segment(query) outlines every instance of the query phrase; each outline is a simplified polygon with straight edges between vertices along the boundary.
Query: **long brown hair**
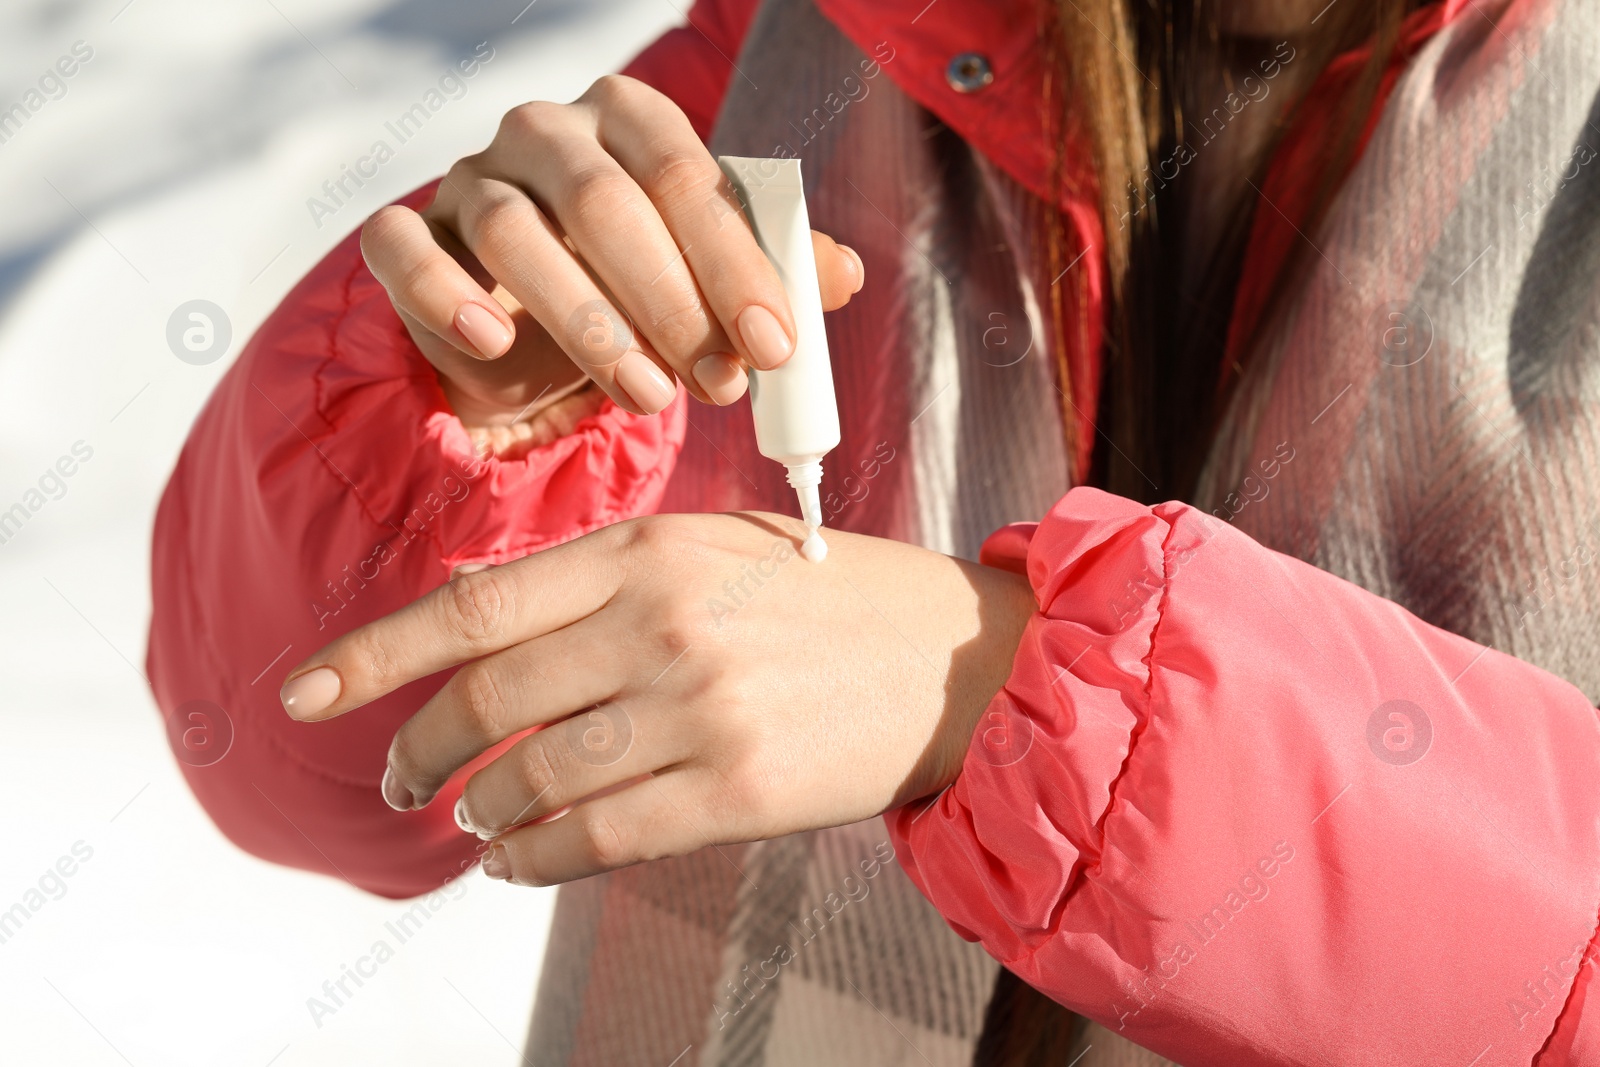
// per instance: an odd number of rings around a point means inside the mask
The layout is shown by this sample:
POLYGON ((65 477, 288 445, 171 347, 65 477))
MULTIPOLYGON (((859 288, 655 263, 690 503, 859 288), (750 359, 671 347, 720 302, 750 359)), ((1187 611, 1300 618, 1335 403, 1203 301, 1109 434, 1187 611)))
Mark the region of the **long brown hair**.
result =
MULTIPOLYGON (((1052 0, 1040 32, 1056 92, 1048 82, 1046 106, 1064 125, 1048 124, 1059 146, 1074 132, 1093 149, 1104 241, 1100 254, 1107 268, 1105 371, 1097 421, 1104 438, 1090 477, 1111 491, 1147 502, 1190 496, 1225 399, 1217 388, 1235 290, 1267 163, 1298 109, 1291 102, 1244 166, 1249 177, 1227 201, 1219 237, 1198 283, 1180 276, 1184 203, 1173 194, 1182 178, 1157 188, 1147 179, 1159 161, 1172 158, 1191 115, 1209 111, 1220 88, 1203 76, 1260 43, 1228 38, 1220 31, 1218 6, 1230 0, 1052 0)), ((1422 0, 1335 0, 1316 17, 1309 33, 1294 37, 1295 63, 1302 71, 1321 72, 1336 54, 1367 41, 1371 56, 1336 107, 1329 135, 1320 140, 1308 210, 1299 228, 1313 234, 1351 164, 1383 74, 1394 54, 1404 17, 1422 0)), ((986 1015, 974 1067, 1059 1066, 1081 1038, 1082 1021, 1002 969, 986 1015)), ((1277 278, 1258 323, 1266 330, 1296 283, 1310 246, 1305 244, 1277 278)), ((1064 289, 1051 293, 1058 340, 1064 303, 1084 298, 1064 289)), ((1069 439, 1078 413, 1062 366, 1069 439)), ((1234 380, 1247 372, 1254 345, 1246 338, 1234 380)), ((1066 171, 1058 153, 1057 179, 1066 171)))
MULTIPOLYGON (((1218 26, 1219 7, 1230 0, 1056 0, 1047 6, 1042 42, 1071 106, 1066 109, 1093 153, 1103 229, 1107 287, 1105 375, 1097 423, 1111 446, 1097 449, 1094 479, 1112 491, 1148 502, 1190 495, 1223 400, 1216 388, 1235 289, 1266 166, 1282 132, 1291 125, 1298 109, 1292 104, 1280 111, 1273 133, 1262 140, 1245 169, 1248 180, 1229 192, 1221 234, 1204 270, 1181 274, 1185 203, 1177 195, 1186 174, 1169 183, 1152 183, 1150 175, 1186 141, 1185 124, 1210 112, 1229 85, 1210 73, 1240 53, 1272 42, 1225 36, 1218 26)), ((1340 52, 1370 40, 1371 57, 1340 104, 1329 136, 1321 141, 1308 217, 1299 227, 1309 234, 1321 219, 1344 177, 1406 14, 1419 0, 1337 0, 1322 11, 1311 31, 1292 39, 1296 72, 1319 72, 1340 52)), ((1278 305, 1299 274, 1294 263, 1281 273, 1269 309, 1278 305)), ((1312 249, 1302 241, 1300 260, 1312 249)))

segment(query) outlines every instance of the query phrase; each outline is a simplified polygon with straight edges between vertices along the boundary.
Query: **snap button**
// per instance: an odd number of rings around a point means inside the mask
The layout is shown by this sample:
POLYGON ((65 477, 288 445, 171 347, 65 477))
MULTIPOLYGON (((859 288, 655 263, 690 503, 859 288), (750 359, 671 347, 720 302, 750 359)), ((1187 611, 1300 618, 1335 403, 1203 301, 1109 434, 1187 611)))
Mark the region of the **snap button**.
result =
POLYGON ((947 68, 947 80, 953 90, 963 93, 972 93, 990 84, 993 80, 993 71, 988 59, 979 53, 971 52, 955 56, 950 62, 947 68))

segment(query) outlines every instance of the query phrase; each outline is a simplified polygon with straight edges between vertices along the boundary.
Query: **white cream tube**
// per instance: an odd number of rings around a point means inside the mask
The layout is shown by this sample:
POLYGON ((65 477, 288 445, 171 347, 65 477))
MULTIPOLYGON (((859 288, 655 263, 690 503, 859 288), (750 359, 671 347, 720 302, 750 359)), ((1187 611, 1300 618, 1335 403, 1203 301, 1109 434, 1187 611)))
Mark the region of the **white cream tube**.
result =
POLYGON ((759 452, 787 468, 789 484, 796 489, 808 534, 802 553, 815 563, 826 555, 827 547, 820 534, 823 518, 819 492, 823 457, 841 442, 840 427, 810 228, 798 160, 721 156, 717 161, 735 189, 757 241, 774 266, 787 292, 796 326, 796 349, 783 366, 771 371, 750 370, 749 392, 759 452))

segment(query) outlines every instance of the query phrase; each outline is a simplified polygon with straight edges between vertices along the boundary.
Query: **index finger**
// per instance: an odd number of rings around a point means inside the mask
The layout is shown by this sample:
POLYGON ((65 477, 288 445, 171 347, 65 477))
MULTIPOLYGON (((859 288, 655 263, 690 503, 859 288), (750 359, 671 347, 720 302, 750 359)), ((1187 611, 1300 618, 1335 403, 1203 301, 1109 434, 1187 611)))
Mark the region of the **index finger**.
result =
POLYGON ((345 713, 413 681, 570 625, 600 609, 620 585, 620 574, 609 528, 495 568, 462 574, 396 612, 358 628, 330 643, 296 667, 280 690, 280 700, 290 716, 303 721, 322 721, 345 713))
MULTIPOLYGON (((702 296, 725 336, 750 366, 765 370, 780 366, 793 351, 796 328, 788 296, 776 269, 760 247, 743 214, 735 190, 678 106, 653 88, 624 77, 599 81, 589 93, 617 97, 624 105, 602 111, 595 131, 600 144, 639 186, 655 208, 680 258, 646 281, 645 272, 656 272, 654 264, 618 253, 592 260, 600 270, 612 264, 631 265, 641 277, 630 284, 623 279, 608 279, 614 292, 643 294, 646 302, 655 294, 679 288, 702 296), (676 279, 677 286, 661 284, 676 279)), ((638 241, 633 233, 616 233, 615 240, 638 241)))

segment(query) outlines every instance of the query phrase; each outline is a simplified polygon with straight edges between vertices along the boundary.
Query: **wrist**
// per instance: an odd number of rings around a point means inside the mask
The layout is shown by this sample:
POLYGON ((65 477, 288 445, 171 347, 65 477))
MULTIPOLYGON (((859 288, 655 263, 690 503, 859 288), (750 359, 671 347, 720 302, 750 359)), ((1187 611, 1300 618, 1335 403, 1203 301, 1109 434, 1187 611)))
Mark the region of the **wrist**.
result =
POLYGON ((966 595, 973 597, 978 627, 970 638, 952 650, 946 686, 945 710, 923 760, 898 799, 901 804, 942 791, 956 780, 986 710, 1009 678, 1023 634, 1038 605, 1027 579, 1010 571, 956 560, 967 587, 966 595))

